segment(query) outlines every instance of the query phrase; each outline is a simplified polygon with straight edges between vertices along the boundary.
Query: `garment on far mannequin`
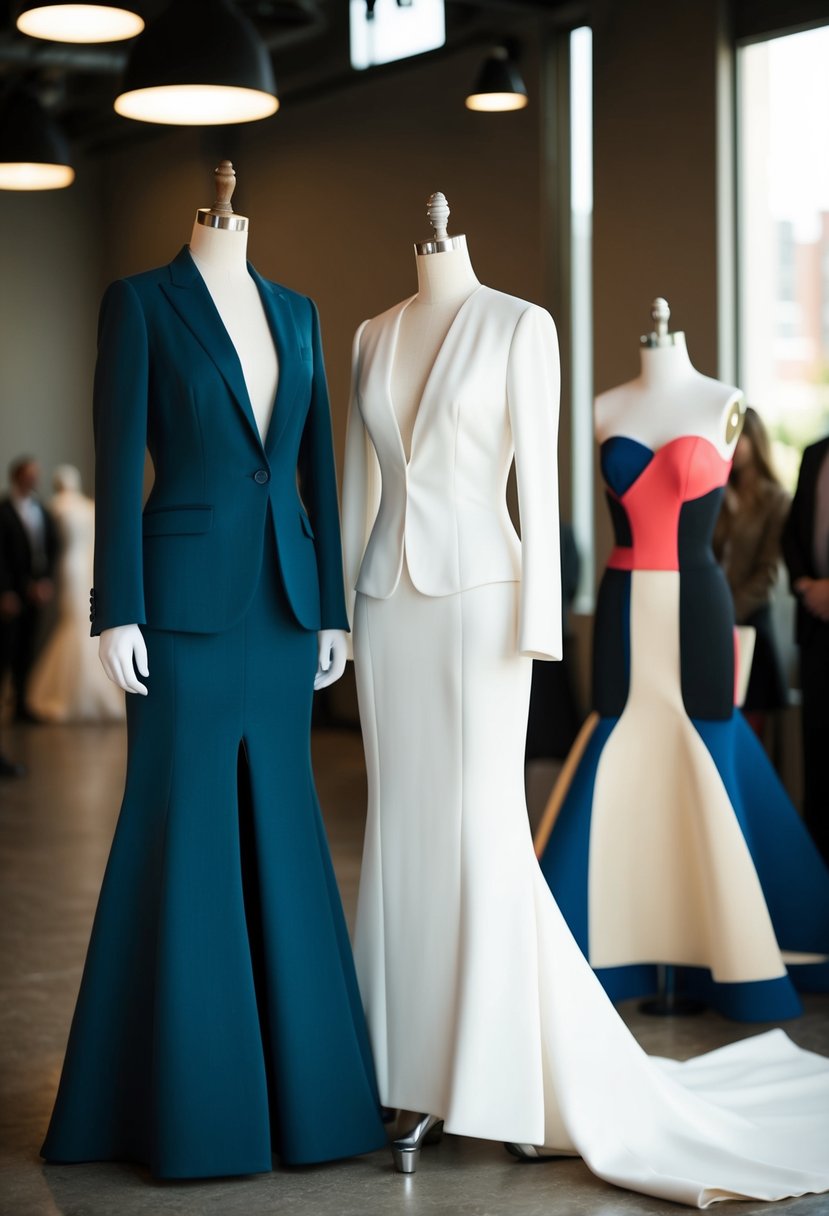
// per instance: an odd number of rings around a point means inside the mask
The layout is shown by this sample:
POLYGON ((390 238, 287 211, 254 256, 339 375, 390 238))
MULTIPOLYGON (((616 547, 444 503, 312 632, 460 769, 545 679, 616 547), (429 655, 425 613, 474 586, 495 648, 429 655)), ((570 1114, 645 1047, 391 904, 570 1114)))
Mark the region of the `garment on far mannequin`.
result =
MULTIPOLYGON (((560 915, 534 857, 523 787, 524 740, 533 660, 561 655, 556 489, 557 344, 552 318, 535 306, 481 286, 461 305, 426 379, 408 452, 402 440, 391 389, 405 303, 363 324, 355 340, 343 503, 346 574, 354 611, 354 656, 369 782, 369 802, 354 951, 384 1104, 439 1117, 454 1134, 535 1144, 582 1156, 596 1175, 621 1186, 700 1207, 725 1197, 776 1198, 829 1187, 829 1062, 798 1050, 780 1031, 684 1064, 649 1060, 618 1017, 560 915), (521 543, 510 525, 504 495, 514 452, 521 517, 521 543)), ((556 1186, 553 1175, 539 1169, 538 1186, 556 1186)))
MULTIPOLYGON (((798 594, 796 637, 800 652, 801 721, 804 768, 803 812, 805 822, 825 861, 829 865, 829 696, 829 623, 812 613, 798 594)), ((791 510, 783 531, 782 546, 792 590, 801 578, 829 579, 829 440, 828 436, 805 449, 791 510)))
POLYGON ((10 672, 16 713, 19 717, 29 714, 28 691, 30 676, 42 630, 43 609, 31 599, 30 588, 33 581, 43 578, 52 578, 58 555, 59 541, 55 524, 49 512, 35 495, 20 496, 12 494, 0 502, 0 592, 15 592, 21 608, 15 615, 0 619, 0 688, 6 674, 10 672))
POLYGON ((42 1153, 48 1161, 132 1160, 148 1165, 156 1178, 191 1178, 268 1172, 274 1155, 284 1164, 305 1164, 367 1152, 385 1144, 367 1034, 345 925, 314 788, 308 739, 319 630, 346 626, 331 425, 317 313, 311 300, 265 280, 249 267, 278 357, 278 387, 267 431, 260 434, 239 356, 186 246, 169 266, 114 283, 102 305, 95 393, 97 508, 92 634, 127 623, 141 625, 148 649, 148 695, 128 697, 128 760, 126 789, 96 916, 55 1109, 42 1153), (154 464, 155 481, 143 514, 141 504, 145 440, 154 464))
MULTIPOLYGON (((657 989, 656 963, 679 966, 678 989, 741 1021, 774 1021, 799 1015, 802 1006, 794 988, 829 989, 829 874, 758 740, 735 705, 734 612, 729 588, 710 547, 731 465, 731 445, 725 444, 728 389, 720 406, 714 387, 712 434, 675 433, 653 447, 618 430, 625 422, 624 412, 601 436, 600 458, 616 540, 599 589, 594 625, 593 714, 580 735, 544 815, 536 842, 544 875, 573 934, 613 1000, 649 995, 657 989)), ((701 430, 708 415, 701 395, 697 418, 701 430)), ((717 384, 699 376, 701 394, 717 384)), ((671 350, 653 353, 670 360, 671 350)))
POLYGON ((726 576, 733 599, 736 624, 753 627, 756 636, 747 691, 741 707, 746 714, 783 708, 788 702, 788 690, 774 632, 771 603, 781 559, 781 533, 791 502, 789 494, 777 482, 758 479, 754 493, 743 495, 727 490, 714 532, 713 548, 726 576))
POLYGON ((34 667, 29 685, 28 701, 33 712, 44 721, 63 722, 121 721, 125 716, 124 693, 105 676, 89 631, 89 587, 92 580, 94 536, 94 503, 78 489, 63 488, 52 498, 49 508, 60 539, 60 555, 56 572, 57 622, 34 667))

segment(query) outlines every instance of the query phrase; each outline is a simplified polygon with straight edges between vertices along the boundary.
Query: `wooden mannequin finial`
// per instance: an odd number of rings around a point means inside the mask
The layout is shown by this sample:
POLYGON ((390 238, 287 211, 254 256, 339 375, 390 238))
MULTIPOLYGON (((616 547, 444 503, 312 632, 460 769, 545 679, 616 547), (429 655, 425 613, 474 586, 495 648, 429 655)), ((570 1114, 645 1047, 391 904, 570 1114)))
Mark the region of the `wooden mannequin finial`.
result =
POLYGON ((240 232, 248 231, 248 218, 235 213, 231 204, 231 198, 235 189, 237 178, 231 160, 222 160, 214 170, 215 200, 211 208, 201 208, 197 211, 196 218, 197 223, 208 228, 240 232))
POLYGON ((210 212, 215 215, 233 215, 233 210, 231 199, 236 186, 236 176, 231 160, 222 160, 214 171, 216 195, 215 201, 210 212))

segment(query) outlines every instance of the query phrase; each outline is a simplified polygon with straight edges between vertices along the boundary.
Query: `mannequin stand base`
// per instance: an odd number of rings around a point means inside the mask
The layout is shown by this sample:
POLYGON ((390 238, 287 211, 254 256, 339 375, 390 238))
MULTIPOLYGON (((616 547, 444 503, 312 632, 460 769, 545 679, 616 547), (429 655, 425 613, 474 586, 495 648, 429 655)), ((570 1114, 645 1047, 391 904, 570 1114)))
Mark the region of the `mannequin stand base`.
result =
POLYGON ((649 1016, 691 1016, 701 1014, 706 1008, 704 1002, 691 998, 657 996, 641 1001, 638 1007, 639 1012, 649 1016))
POLYGON ((702 1013, 706 1007, 703 1001, 692 998, 678 996, 676 992, 676 968, 671 965, 657 965, 658 989, 655 996, 642 1001, 638 1007, 639 1011, 648 1016, 662 1017, 681 1016, 693 1016, 702 1013))

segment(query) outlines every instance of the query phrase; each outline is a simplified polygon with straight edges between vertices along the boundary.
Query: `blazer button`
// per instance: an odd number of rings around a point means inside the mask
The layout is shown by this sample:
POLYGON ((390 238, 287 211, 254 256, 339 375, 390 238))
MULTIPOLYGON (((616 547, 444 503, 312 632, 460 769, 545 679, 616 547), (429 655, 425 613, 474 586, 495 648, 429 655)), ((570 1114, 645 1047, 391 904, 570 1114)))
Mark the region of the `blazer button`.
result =
POLYGON ((270 480, 270 476, 267 470, 259 469, 254 474, 254 479, 257 484, 262 485, 266 484, 270 480))

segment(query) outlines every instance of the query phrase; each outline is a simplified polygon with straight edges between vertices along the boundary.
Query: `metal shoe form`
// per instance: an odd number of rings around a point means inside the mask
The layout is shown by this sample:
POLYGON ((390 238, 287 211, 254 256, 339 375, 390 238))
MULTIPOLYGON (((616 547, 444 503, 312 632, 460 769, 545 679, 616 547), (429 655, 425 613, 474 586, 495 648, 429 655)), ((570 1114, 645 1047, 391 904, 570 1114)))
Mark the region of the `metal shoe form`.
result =
POLYGON ((443 1137, 443 1120, 436 1116, 424 1114, 413 1128, 405 1135, 394 1140, 392 1144, 392 1151, 395 1168, 400 1173, 411 1174, 416 1171, 422 1145, 428 1143, 438 1143, 443 1137))

